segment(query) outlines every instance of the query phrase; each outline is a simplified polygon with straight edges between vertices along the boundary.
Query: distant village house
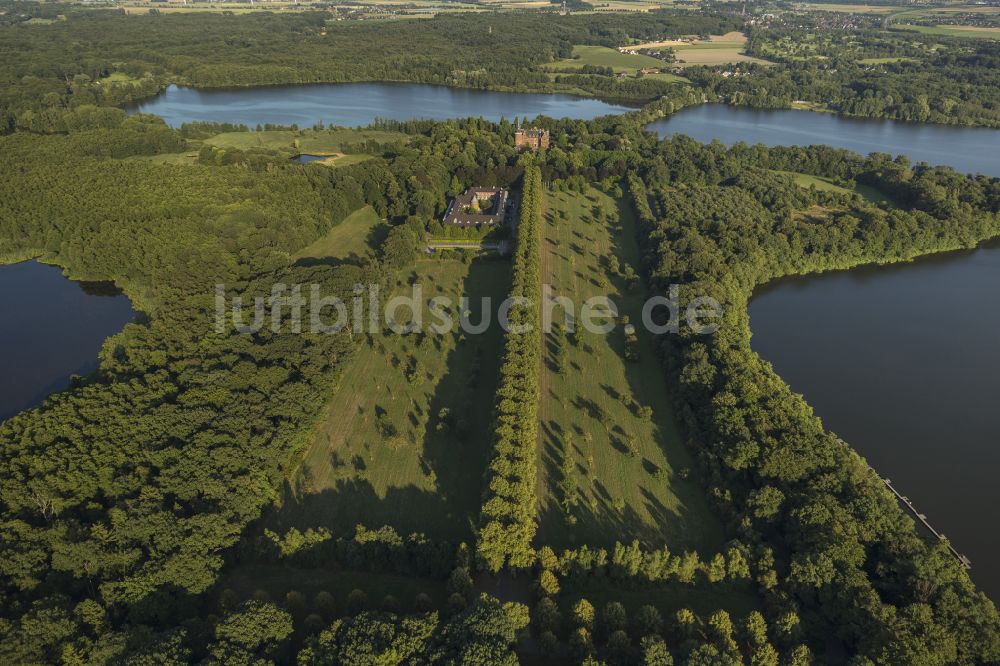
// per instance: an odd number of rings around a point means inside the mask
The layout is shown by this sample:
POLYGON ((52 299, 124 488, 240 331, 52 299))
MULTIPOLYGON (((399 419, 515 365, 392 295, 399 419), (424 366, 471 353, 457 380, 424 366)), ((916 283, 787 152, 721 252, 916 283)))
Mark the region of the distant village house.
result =
POLYGON ((470 188, 463 193, 457 196, 450 204, 443 218, 443 224, 464 227, 487 225, 492 226, 502 225, 506 217, 509 201, 508 190, 501 188, 470 188))
POLYGON ((545 129, 532 128, 527 130, 518 129, 515 133, 515 147, 519 149, 537 150, 542 149, 546 149, 549 147, 550 137, 549 131, 545 129))

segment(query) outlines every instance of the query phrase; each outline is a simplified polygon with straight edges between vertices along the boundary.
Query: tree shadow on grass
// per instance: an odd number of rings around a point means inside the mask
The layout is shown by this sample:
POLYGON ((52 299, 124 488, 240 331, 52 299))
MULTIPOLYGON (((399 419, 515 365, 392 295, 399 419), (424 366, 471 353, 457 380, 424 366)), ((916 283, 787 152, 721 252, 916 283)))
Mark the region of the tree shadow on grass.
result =
POLYGON ((300 530, 323 528, 329 529, 336 537, 351 537, 358 523, 373 528, 389 525, 402 535, 419 532, 438 539, 460 540, 469 538, 469 527, 466 513, 441 494, 418 488, 412 485, 388 488, 384 496, 380 496, 368 480, 357 478, 337 480, 333 487, 314 493, 296 494, 288 483, 282 494, 281 506, 264 519, 264 526, 280 534, 294 527, 300 530))
MULTIPOLYGON (((454 345, 439 346, 438 350, 448 348, 444 373, 432 387, 427 399, 427 409, 418 406, 406 411, 412 418, 416 409, 426 427, 422 441, 411 446, 422 446, 417 462, 424 476, 432 478, 436 488, 431 490, 411 484, 378 489, 366 478, 366 469, 356 469, 353 477, 336 479, 332 486, 317 492, 293 492, 293 488, 287 487, 280 506, 264 521, 272 530, 283 532, 290 528, 326 527, 338 535, 351 534, 358 523, 369 527, 392 526, 400 533, 422 532, 433 538, 469 541, 479 516, 484 471, 489 461, 493 411, 502 353, 502 333, 494 324, 482 335, 467 334, 454 345)), ((462 286, 463 294, 449 294, 457 302, 461 295, 470 297, 471 322, 481 322, 482 296, 492 296, 494 308, 509 288, 509 263, 485 259, 473 261, 462 286)), ((389 442, 377 438, 367 444, 385 450, 389 442)), ((442 343, 441 337, 429 332, 438 346, 442 343)))

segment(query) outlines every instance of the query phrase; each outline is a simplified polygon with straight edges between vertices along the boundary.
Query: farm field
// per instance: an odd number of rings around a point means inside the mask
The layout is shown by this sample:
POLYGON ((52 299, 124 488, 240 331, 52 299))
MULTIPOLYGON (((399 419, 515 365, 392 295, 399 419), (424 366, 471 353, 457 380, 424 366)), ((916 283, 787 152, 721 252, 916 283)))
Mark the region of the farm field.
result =
POLYGON ((900 24, 892 26, 894 30, 918 32, 925 34, 969 38, 1000 39, 1000 27, 971 26, 963 25, 942 25, 928 26, 909 24, 900 24))
MULTIPOLYGON (((505 298, 509 285, 509 262, 495 259, 423 258, 396 283, 395 293, 410 295, 410 284, 421 284, 425 334, 398 334, 388 330, 369 337, 351 360, 313 432, 308 449, 280 510, 269 519, 270 527, 281 534, 290 528, 327 527, 337 535, 352 532, 356 524, 393 526, 402 534, 422 532, 433 538, 468 540, 480 506, 482 472, 486 463, 503 331, 493 325, 482 335, 462 334, 459 329, 439 336, 426 329, 434 320, 425 307, 432 296, 447 296, 456 302, 463 294, 471 299, 471 322, 480 322, 481 297, 492 297, 495 305, 505 298)), ((401 306, 396 315, 400 324, 409 323, 410 308, 401 306)))
POLYGON ((300 251, 293 257, 297 259, 346 259, 355 257, 360 258, 369 254, 378 243, 380 236, 378 227, 381 221, 373 208, 367 206, 354 212, 333 228, 324 236, 300 251))
MULTIPOLYGON (((564 357, 560 363, 555 334, 548 334, 541 386, 541 441, 538 492, 540 512, 538 542, 554 546, 607 546, 637 538, 647 544, 714 552, 722 548, 723 534, 696 479, 688 477, 694 464, 677 431, 664 379, 649 336, 638 326, 639 362, 626 362, 624 329, 621 318, 609 336, 581 330, 566 336, 564 357), (576 504, 568 513, 563 508, 564 457, 568 455, 572 461, 576 504)), ((570 297, 578 306, 588 297, 606 295, 638 325, 644 296, 640 285, 630 294, 623 278, 608 266, 612 262, 635 266, 639 256, 631 210, 590 187, 585 194, 549 191, 543 225, 542 279, 556 294, 570 297), (611 220, 621 219, 622 231, 613 233, 611 220)), ((562 322, 562 310, 556 308, 552 321, 562 322)))
POLYGON ((845 3, 839 4, 829 3, 795 3, 794 7, 798 10, 811 11, 844 12, 843 13, 887 14, 898 11, 899 7, 883 5, 870 5, 861 3, 857 4, 845 3))
POLYGON ((693 37, 681 39, 640 43, 631 46, 636 49, 672 48, 676 53, 677 65, 717 65, 744 62, 768 63, 767 61, 747 55, 743 53, 747 38, 742 32, 731 32, 724 35, 713 35, 704 40, 693 37))
MULTIPOLYGON (((553 70, 576 70, 585 66, 610 67, 617 73, 626 73, 633 74, 642 68, 666 68, 668 64, 656 58, 644 55, 623 54, 615 49, 601 46, 577 45, 573 47, 573 57, 548 64, 544 67, 553 70)), ((680 81, 685 79, 670 75, 680 81)))
POLYGON ((718 65, 747 62, 767 64, 766 60, 747 55, 743 52, 746 44, 746 36, 741 33, 734 32, 721 36, 712 36, 708 41, 700 41, 675 47, 676 55, 679 64, 683 66, 692 65, 718 65))

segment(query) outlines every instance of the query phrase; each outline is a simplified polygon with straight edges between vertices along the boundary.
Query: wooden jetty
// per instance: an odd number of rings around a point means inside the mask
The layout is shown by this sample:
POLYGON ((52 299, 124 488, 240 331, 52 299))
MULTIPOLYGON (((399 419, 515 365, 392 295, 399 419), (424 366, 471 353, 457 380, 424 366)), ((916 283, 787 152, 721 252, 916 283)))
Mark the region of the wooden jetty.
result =
POLYGON ((886 486, 918 520, 928 531, 941 541, 945 541, 950 551, 962 565, 965 569, 971 569, 972 565, 970 559, 958 551, 950 542, 946 541, 945 535, 937 531, 929 522, 925 514, 919 512, 908 497, 901 494, 893 485, 890 478, 880 478, 886 486))

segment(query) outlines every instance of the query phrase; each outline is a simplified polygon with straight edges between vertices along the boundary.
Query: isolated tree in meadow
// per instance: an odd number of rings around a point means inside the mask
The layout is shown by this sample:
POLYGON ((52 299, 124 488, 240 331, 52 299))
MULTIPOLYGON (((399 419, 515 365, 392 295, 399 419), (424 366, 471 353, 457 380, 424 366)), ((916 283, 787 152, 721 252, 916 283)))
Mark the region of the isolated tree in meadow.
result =
POLYGON ((413 607, 415 611, 421 613, 428 612, 433 609, 434 605, 433 601, 429 595, 421 592, 416 595, 413 602, 413 607))
POLYGON ((609 635, 616 631, 626 629, 628 625, 627 620, 627 614, 624 605, 616 601, 612 601, 605 606, 601 614, 600 623, 604 635, 609 635))
POLYGON ((577 475, 576 470, 576 464, 571 452, 572 444, 568 440, 564 446, 564 451, 560 467, 560 475, 557 485, 560 497, 560 505, 566 515, 570 515, 577 504, 579 500, 577 475))
POLYGON ((660 636, 656 635, 649 635, 643 637, 640 642, 640 647, 642 654, 641 666, 673 666, 674 662, 671 654, 668 649, 666 644, 660 636))
POLYGON ((554 596, 559 594, 560 586, 557 576, 551 570, 543 569, 540 573, 536 585, 539 596, 554 596))
POLYGON ((295 590, 292 590, 285 594, 285 601, 284 606, 294 617, 299 618, 305 615, 307 608, 307 601, 305 595, 295 590))
POLYGON ((634 631, 635 635, 642 636, 646 636, 654 634, 659 634, 663 628, 663 619, 659 610, 653 606, 649 605, 642 605, 636 612, 633 619, 634 631))
POLYGON ((625 630, 616 630, 610 634, 606 642, 606 648, 615 661, 619 663, 627 657, 631 647, 631 640, 625 630))
POLYGON ((569 649, 571 654, 576 658, 582 660, 592 655, 594 651, 594 646, 590 631, 586 627, 580 626, 575 629, 571 635, 569 641, 569 649))
POLYGON ((316 613, 328 620, 333 618, 336 608, 335 600, 332 595, 328 592, 324 590, 317 593, 313 601, 313 608, 316 613))
POLYGON ((704 570, 706 578, 709 583, 716 583, 725 579, 727 572, 725 557, 721 553, 717 553, 709 562, 704 565, 704 570))
POLYGON ((595 610, 592 604, 585 599, 580 599, 572 608, 573 621, 576 626, 585 628, 589 631, 594 629, 595 610))
POLYGON ((348 595, 346 601, 346 606, 348 614, 352 615, 356 615, 364 610, 367 606, 368 602, 368 598, 366 593, 359 589, 353 589, 348 595))
POLYGON ((473 581, 468 569, 461 567, 457 567, 452 571, 447 584, 448 593, 458 594, 468 599, 473 589, 473 581))
POLYGON ((562 620, 562 615, 555 601, 549 597, 544 597, 536 603, 532 617, 536 628, 540 631, 550 631, 555 632, 559 630, 562 620))
POLYGON ((731 618, 727 612, 723 610, 719 610, 711 615, 707 624, 709 632, 710 639, 722 650, 729 653, 734 653, 738 652, 738 648, 734 638, 734 629, 731 618))

